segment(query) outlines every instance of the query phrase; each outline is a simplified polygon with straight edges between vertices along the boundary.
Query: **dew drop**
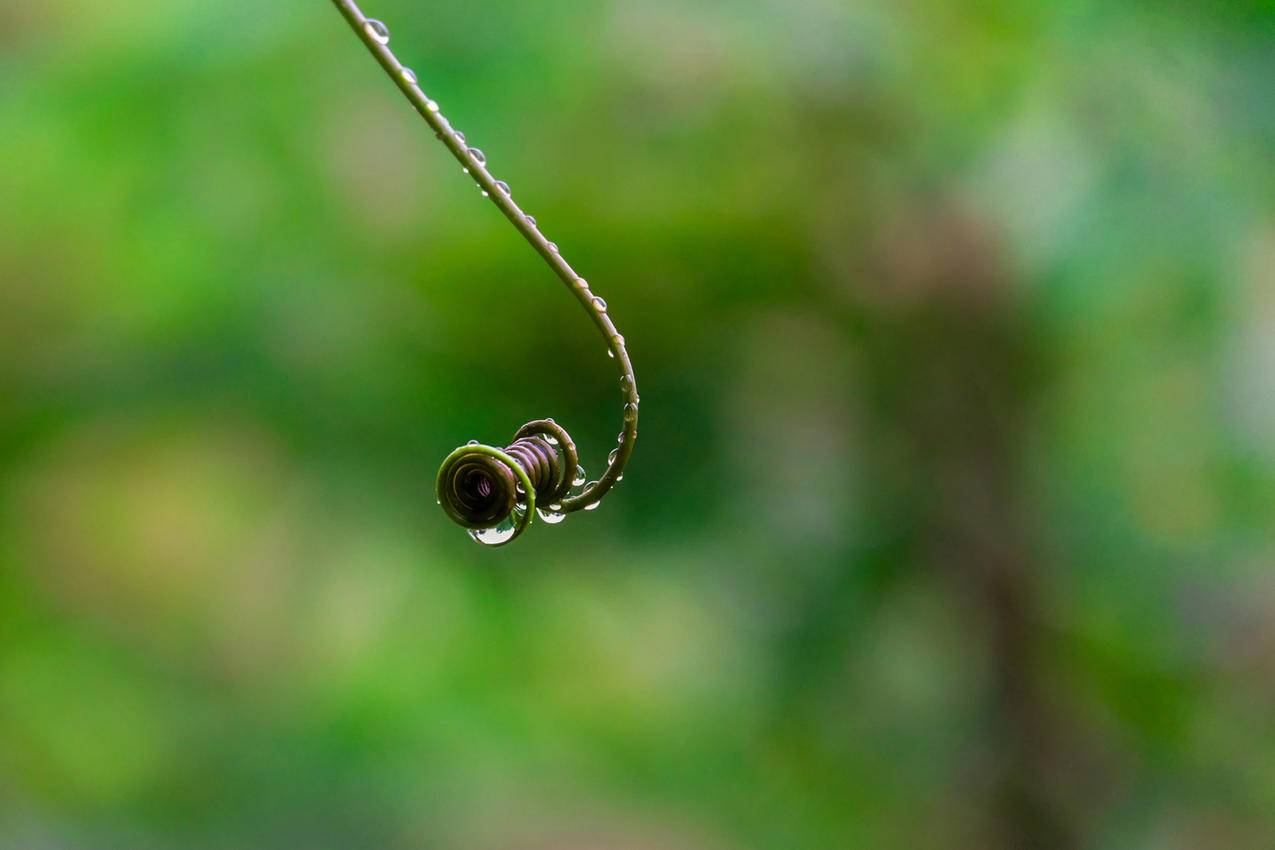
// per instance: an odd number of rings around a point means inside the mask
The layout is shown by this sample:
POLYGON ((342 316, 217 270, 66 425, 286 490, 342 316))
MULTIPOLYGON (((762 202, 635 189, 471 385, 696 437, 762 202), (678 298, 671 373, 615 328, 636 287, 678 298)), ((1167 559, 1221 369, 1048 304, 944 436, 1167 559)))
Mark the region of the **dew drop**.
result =
POLYGON ((437 102, 430 100, 427 103, 427 108, 430 112, 434 113, 438 113, 440 108, 437 102))
POLYGON ((479 530, 472 530, 468 532, 472 539, 482 544, 490 546, 498 546, 510 541, 516 533, 517 526, 512 517, 496 527, 479 530))
POLYGON ((402 78, 410 85, 415 85, 419 82, 416 73, 411 69, 403 66, 401 73, 402 78))
POLYGON ((619 448, 614 448, 610 453, 608 457, 608 464, 613 466, 618 457, 619 453, 619 448))
POLYGON ((485 153, 480 149, 475 147, 470 147, 468 151, 471 157, 480 164, 486 164, 487 161, 485 153))
POLYGON ((511 194, 511 187, 506 182, 502 181, 496 181, 495 186, 502 192, 507 195, 511 194))
POLYGON ((587 474, 583 466, 579 465, 578 464, 575 477, 572 482, 573 487, 579 487, 584 485, 587 479, 587 474))
POLYGON ((486 198, 489 197, 489 192, 485 191, 487 190, 483 190, 481 191, 482 197, 486 198))
POLYGON ((585 290, 589 290, 589 285, 587 280, 583 278, 578 278, 576 282, 579 288, 585 290))
POLYGON ((614 359, 615 357, 615 352, 608 348, 607 352, 607 356, 610 358, 614 359))
MULTIPOLYGON (((601 504, 601 499, 583 507, 585 511, 592 511, 597 509, 601 504)), ((591 489, 597 485, 598 481, 593 481, 588 484, 587 489, 591 489)))
POLYGON ((624 420, 629 423, 636 421, 638 414, 638 405, 634 403, 627 403, 624 408, 624 420))
POLYGON ((548 445, 553 446, 559 446, 559 442, 557 438, 551 435, 547 434, 542 434, 541 437, 548 445))
POLYGON ((618 434, 617 439, 617 443, 622 444, 625 442, 625 434, 623 431, 618 434))
POLYGON ((548 524, 558 524, 564 521, 567 515, 559 510, 554 510, 551 505, 549 509, 537 509, 537 513, 542 521, 548 524))
POLYGON ((466 143, 466 137, 464 133, 460 131, 455 131, 453 135, 457 142, 463 145, 466 143))
POLYGON ((477 446, 479 445, 479 441, 477 440, 471 440, 466 444, 469 446, 477 446))
POLYGON ((390 32, 388 28, 382 21, 374 19, 368 19, 365 24, 365 31, 373 40, 382 45, 387 45, 390 41, 390 32))
POLYGON ((555 253, 559 253, 559 248, 557 244, 553 242, 549 242, 548 245, 549 250, 555 253))
POLYGON ((596 308, 601 311, 605 312, 607 309, 607 302, 603 298, 599 296, 595 296, 593 299, 593 303, 596 308))
POLYGON ((470 172, 468 168, 469 167, 462 167, 462 172, 466 174, 469 174, 470 172))
POLYGON ((538 224, 536 218, 530 215, 526 215, 526 221, 534 228, 538 228, 538 224))

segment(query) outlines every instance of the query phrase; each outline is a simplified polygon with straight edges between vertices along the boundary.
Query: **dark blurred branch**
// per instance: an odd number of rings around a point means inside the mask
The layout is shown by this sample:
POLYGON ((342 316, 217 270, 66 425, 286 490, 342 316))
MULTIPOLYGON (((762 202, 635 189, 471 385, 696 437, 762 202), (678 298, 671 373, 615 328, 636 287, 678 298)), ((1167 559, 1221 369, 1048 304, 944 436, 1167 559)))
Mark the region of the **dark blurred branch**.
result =
POLYGON ((877 381, 891 384, 881 426, 901 435, 917 460, 907 496, 922 559, 948 570, 955 598, 965 599, 988 653, 987 726, 994 773, 990 777, 992 845, 1010 850, 1064 850, 1077 844, 1055 790, 1064 734, 1040 687, 1045 666, 1039 569, 1032 556, 1032 521, 1026 510, 1021 467, 1035 366, 995 241, 975 218, 941 207, 905 222, 885 236, 862 304, 869 315, 867 345, 875 354, 877 381))

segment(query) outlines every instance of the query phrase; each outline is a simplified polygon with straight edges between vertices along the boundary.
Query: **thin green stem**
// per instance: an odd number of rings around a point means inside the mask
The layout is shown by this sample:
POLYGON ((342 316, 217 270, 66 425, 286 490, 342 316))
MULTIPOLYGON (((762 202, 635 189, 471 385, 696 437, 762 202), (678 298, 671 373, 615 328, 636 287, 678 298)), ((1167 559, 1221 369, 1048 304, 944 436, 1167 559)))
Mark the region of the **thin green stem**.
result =
POLYGON ((488 169, 485 157, 470 145, 464 135, 455 130, 434 101, 424 94, 415 75, 401 63, 390 48, 388 32, 380 22, 367 18, 353 0, 332 0, 335 5, 367 48, 417 111, 487 196, 531 245, 586 310, 601 333, 619 370, 624 408, 617 450, 609 460, 606 472, 581 493, 562 502, 563 513, 578 511, 598 502, 622 476, 636 441, 639 399, 635 377, 623 338, 615 327, 605 303, 590 288, 587 282, 572 269, 557 248, 515 202, 506 185, 497 181, 488 169))

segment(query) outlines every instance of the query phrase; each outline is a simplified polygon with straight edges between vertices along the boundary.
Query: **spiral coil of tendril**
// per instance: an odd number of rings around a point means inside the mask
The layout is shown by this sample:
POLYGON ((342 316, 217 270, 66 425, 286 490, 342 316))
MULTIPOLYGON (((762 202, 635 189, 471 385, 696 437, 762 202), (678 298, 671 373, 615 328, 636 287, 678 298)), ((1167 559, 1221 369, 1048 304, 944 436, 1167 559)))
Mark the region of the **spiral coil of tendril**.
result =
POLYGON ((596 508, 605 494, 621 479, 636 442, 639 398, 631 362, 623 339, 611 319, 606 302, 564 260, 556 244, 547 239, 536 222, 514 202, 509 185, 492 177, 483 151, 471 146, 441 113, 439 105, 423 93, 416 74, 402 64, 389 48, 390 32, 382 22, 366 17, 353 0, 332 0, 363 43, 481 190, 518 230, 588 312, 604 338, 618 368, 623 402, 623 425, 603 476, 586 484, 575 446, 568 434, 551 419, 532 421, 519 430, 511 444, 502 449, 473 442, 454 451, 444 460, 437 479, 436 496, 445 513, 477 541, 498 546, 519 537, 537 514, 548 523, 558 522, 569 513, 596 508))
POLYGON ((521 534, 529 524, 539 505, 540 515, 552 522, 563 516, 561 504, 577 480, 578 456, 571 437, 552 420, 539 420, 525 425, 518 431, 512 444, 503 449, 472 443, 456 450, 444 461, 437 479, 437 498, 447 515, 480 542, 497 545, 509 542, 521 534))

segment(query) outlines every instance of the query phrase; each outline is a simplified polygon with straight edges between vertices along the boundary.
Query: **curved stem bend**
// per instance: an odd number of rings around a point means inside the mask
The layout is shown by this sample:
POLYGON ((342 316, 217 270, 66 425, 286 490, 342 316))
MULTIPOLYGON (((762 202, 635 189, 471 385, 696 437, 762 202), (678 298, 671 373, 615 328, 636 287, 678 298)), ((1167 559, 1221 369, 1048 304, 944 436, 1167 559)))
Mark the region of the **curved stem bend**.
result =
POLYGON ((562 256, 555 244, 546 238, 534 219, 525 214, 513 199, 508 186, 493 177, 480 150, 469 145, 464 135, 453 128, 436 103, 423 92, 414 73, 404 66, 389 47, 389 31, 381 22, 367 18, 353 0, 332 0, 335 5, 367 48, 421 116, 488 197, 531 245, 586 310, 603 336, 619 370, 624 405, 622 430, 618 438, 618 448, 610 458, 606 472, 577 495, 563 500, 562 513, 581 510, 598 502, 620 478, 634 448, 637 430, 639 397, 634 374, 624 340, 614 325, 604 301, 592 292, 587 282, 575 272, 562 256))

